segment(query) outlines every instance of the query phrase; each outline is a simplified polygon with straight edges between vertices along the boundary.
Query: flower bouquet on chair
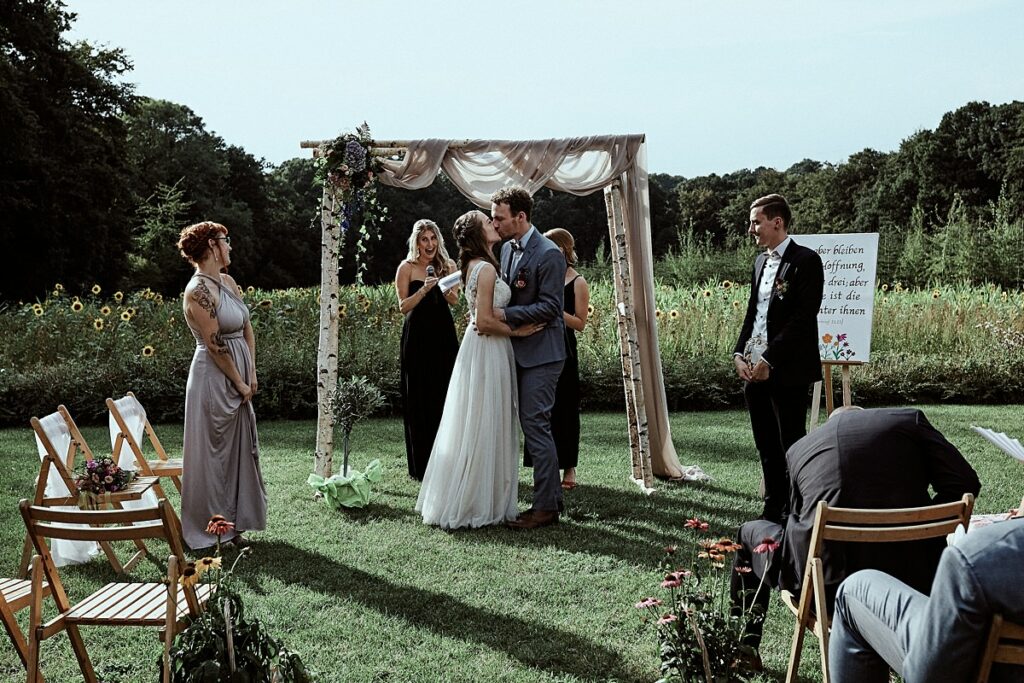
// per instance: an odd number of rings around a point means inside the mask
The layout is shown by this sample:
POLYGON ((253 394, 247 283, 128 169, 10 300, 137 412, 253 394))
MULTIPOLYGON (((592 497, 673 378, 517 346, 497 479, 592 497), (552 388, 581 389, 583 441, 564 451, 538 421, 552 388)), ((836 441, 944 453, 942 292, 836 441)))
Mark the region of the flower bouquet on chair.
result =
POLYGON ((97 459, 87 460, 84 471, 76 474, 74 482, 79 497, 78 506, 83 509, 106 509, 111 508, 111 494, 123 491, 135 477, 135 471, 122 469, 110 456, 97 459))

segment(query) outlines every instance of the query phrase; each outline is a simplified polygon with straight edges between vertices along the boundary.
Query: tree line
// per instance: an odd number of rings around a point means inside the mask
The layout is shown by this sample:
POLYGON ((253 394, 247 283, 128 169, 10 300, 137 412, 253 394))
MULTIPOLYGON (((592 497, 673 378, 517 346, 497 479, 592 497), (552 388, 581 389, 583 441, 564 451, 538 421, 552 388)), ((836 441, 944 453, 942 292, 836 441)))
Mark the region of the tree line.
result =
MULTIPOLYGON (((0 301, 40 298, 58 281, 71 291, 85 291, 95 283, 107 289, 146 287, 168 294, 180 291, 190 271, 173 246, 181 226, 200 220, 213 219, 228 226, 233 239, 233 273, 244 283, 267 289, 318 284, 320 241, 312 158, 297 157, 275 166, 224 140, 185 104, 143 97, 124 79, 133 66, 123 50, 68 39, 74 16, 56 0, 9 0, 0 6, 0 248, 9 258, 0 278, 0 301)), ((656 257, 676 265, 659 271, 682 281, 748 269, 747 206, 755 197, 772 192, 783 192, 795 207, 794 233, 875 231, 881 234, 879 277, 920 285, 941 279, 1021 286, 1024 257, 1024 101, 998 105, 974 101, 946 114, 935 129, 913 132, 893 153, 866 149, 837 164, 806 159, 782 171, 764 167, 691 178, 653 173, 650 185, 652 240, 656 257)), ((379 193, 390 214, 378 238, 368 243, 366 281, 374 283, 391 280, 413 222, 427 216, 446 230, 471 204, 442 178, 426 190, 406 191, 383 187, 379 193)), ((544 228, 564 227, 575 234, 581 259, 601 261, 608 243, 602 194, 579 197, 543 190, 536 195, 535 223, 544 228)), ((355 272, 352 250, 345 250, 341 277, 351 281, 355 272)))

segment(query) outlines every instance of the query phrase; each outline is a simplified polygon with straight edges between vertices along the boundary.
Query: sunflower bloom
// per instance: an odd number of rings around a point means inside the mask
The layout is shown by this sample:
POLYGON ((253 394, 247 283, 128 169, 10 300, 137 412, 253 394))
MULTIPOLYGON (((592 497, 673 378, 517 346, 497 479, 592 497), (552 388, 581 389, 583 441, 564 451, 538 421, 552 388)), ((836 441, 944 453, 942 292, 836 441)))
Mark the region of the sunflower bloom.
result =
POLYGON ((114 300, 119 303, 123 300, 124 294, 120 291, 116 291, 113 296, 114 300))
POLYGON ((662 310, 660 309, 656 309, 655 315, 658 319, 662 318, 663 314, 662 310))
POLYGON ((54 290, 58 292, 63 292, 64 290, 64 286, 60 283, 56 283, 54 286, 54 290))
POLYGON ((96 331, 103 331, 105 323, 102 318, 95 318, 93 322, 93 326, 96 331))
POLYGON ((673 320, 679 319, 680 315, 680 314, 678 310, 673 309, 669 313, 669 318, 673 320))
POLYGON ((147 358, 155 355, 155 348, 151 345, 145 345, 142 350, 142 356, 147 358))
POLYGON ((44 307, 40 304, 36 303, 32 305, 32 309, 34 313, 37 317, 42 316, 44 312, 44 307))
POLYGON ((712 292, 708 289, 704 289, 702 293, 704 297, 708 297, 712 296, 712 292))
POLYGON ((112 311, 112 310, 109 306, 105 305, 100 309, 100 313, 105 317, 110 315, 112 311))
POLYGON ((932 291, 932 299, 936 299, 940 298, 941 294, 941 292, 937 289, 932 291))
POLYGON ((181 584, 187 587, 196 585, 200 577, 200 574, 195 565, 196 564, 189 561, 181 575, 181 584))
POLYGON ((273 304, 272 300, 268 299, 264 299, 259 302, 258 306, 261 308, 267 309, 271 308, 273 304))
POLYGON ((722 289, 729 289, 733 286, 732 282, 728 280, 724 280, 721 284, 722 289))
POLYGON ((255 292, 255 290, 254 286, 251 285, 246 288, 246 292, 250 294, 251 294, 255 292))
POLYGON ((96 284, 94 284, 91 289, 92 294, 94 295, 98 295, 102 291, 100 285, 96 284))
POLYGON ((738 300, 733 300, 732 303, 732 307, 735 309, 739 309, 741 304, 738 300))
POLYGON ((79 301, 74 301, 71 306, 71 310, 76 313, 81 312, 84 308, 83 304, 79 301))
POLYGON ((589 305, 588 306, 588 315, 593 315, 595 310, 594 306, 591 304, 589 305))
POLYGON ((121 320, 126 322, 131 320, 132 316, 127 310, 123 311, 120 315, 121 320))

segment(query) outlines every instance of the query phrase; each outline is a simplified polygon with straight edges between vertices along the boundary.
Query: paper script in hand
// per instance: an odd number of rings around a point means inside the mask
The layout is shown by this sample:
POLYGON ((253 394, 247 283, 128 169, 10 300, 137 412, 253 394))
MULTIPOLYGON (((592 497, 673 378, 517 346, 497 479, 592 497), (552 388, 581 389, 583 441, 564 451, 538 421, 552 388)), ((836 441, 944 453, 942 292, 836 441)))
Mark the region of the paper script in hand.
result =
POLYGON ((1005 433, 1001 433, 988 429, 972 425, 972 429, 1009 455, 1018 460, 1024 462, 1024 447, 1019 440, 1008 437, 1005 433))
POLYGON ((438 284, 441 289, 442 293, 446 293, 461 283, 461 271, 457 271, 439 280, 438 284))

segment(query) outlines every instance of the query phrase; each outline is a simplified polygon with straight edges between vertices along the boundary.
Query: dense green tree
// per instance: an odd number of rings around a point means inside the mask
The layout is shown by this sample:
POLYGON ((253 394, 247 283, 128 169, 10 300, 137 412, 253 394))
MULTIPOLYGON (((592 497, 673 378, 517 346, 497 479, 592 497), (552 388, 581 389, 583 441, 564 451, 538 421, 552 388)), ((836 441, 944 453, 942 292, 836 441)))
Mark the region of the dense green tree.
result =
POLYGON ((99 49, 83 41, 71 42, 65 36, 76 17, 55 0, 6 0, 0 4, 0 215, 0 252, 9 256, 0 285, 0 298, 38 297, 58 279, 71 288, 112 282, 123 269, 129 222, 135 204, 126 188, 130 176, 124 160, 125 129, 121 116, 134 106, 133 87, 118 80, 132 65, 120 49, 99 49))

